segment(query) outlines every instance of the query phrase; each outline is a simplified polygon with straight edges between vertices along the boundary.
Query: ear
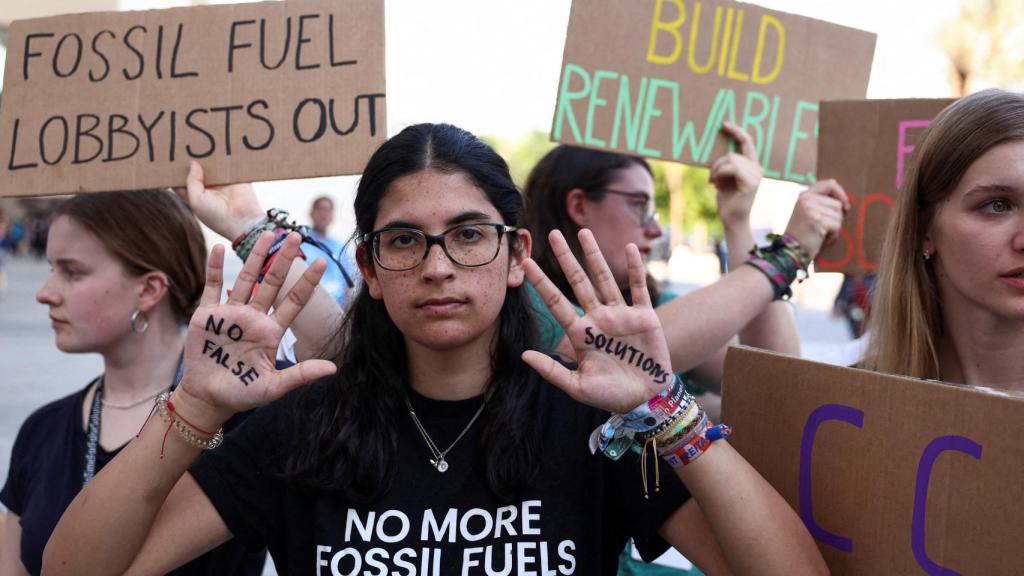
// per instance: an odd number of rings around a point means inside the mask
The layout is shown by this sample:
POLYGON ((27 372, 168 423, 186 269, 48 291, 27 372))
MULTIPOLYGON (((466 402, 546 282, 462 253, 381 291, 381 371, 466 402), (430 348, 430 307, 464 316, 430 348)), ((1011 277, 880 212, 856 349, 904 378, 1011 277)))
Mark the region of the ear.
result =
POLYGON ((149 313, 163 300, 168 291, 169 281, 166 274, 160 271, 152 271, 141 275, 138 279, 139 293, 137 307, 142 312, 149 313))
POLYGON ((572 188, 566 196, 565 205, 565 209, 568 216, 579 228, 587 228, 588 216, 589 200, 581 188, 572 188))
POLYGON ((510 255, 509 272, 507 282, 508 288, 515 288, 521 286, 525 278, 525 272, 523 268, 523 262, 530 257, 532 249, 532 236, 528 230, 521 228, 514 233, 520 237, 519 249, 512 251, 510 255))
POLYGON ((356 261, 363 279, 366 284, 371 297, 378 300, 382 300, 382 293, 376 271, 369 248, 366 244, 360 244, 356 249, 356 261))
POLYGON ((930 255, 930 256, 935 254, 935 245, 930 231, 926 232, 920 242, 920 250, 918 256, 922 256, 926 253, 930 255))

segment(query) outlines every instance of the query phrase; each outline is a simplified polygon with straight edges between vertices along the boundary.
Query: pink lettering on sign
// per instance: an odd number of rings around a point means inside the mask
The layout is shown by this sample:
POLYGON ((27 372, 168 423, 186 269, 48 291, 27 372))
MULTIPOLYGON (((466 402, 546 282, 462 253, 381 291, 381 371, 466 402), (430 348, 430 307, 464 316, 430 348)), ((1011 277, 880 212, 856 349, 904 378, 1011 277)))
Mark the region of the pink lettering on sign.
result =
POLYGON ((915 145, 906 145, 906 134, 909 129, 922 128, 927 128, 930 124, 931 120, 906 120, 899 122, 898 128, 897 162, 896 177, 895 181, 897 191, 901 186, 903 181, 905 170, 905 158, 914 151, 915 145))

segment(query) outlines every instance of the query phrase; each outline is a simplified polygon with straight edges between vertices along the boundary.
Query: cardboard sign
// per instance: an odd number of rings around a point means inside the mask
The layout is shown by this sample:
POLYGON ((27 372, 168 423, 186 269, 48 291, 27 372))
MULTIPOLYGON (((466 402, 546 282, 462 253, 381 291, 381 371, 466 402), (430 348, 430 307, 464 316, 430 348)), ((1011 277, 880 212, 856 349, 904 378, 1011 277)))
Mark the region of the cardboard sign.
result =
POLYGON ((852 208, 847 214, 839 237, 824 248, 814 263, 818 271, 834 271, 854 274, 873 273, 878 269, 883 242, 893 204, 894 195, 900 186, 914 148, 936 114, 956 100, 952 99, 900 99, 821 102, 817 173, 820 178, 835 178, 850 196, 852 208))
POLYGON ((10 28, 0 126, 0 195, 39 195, 184 185, 189 159, 200 159, 211 184, 360 173, 373 150, 386 138, 384 50, 384 8, 382 0, 291 0, 287 1, 132 12, 93 13, 17 21, 10 28))
POLYGON ((730 443, 789 501, 814 537, 833 574, 1018 574, 1024 564, 1021 520, 1024 516, 1024 433, 1024 399, 999 396, 967 388, 815 363, 750 349, 731 348, 726 359, 722 421, 733 427, 730 443))
POLYGON ((815 182, 818 100, 865 97, 875 42, 875 34, 727 0, 650 0, 629 3, 618 0, 573 0, 551 137, 558 142, 696 165, 707 166, 726 151, 727 141, 720 131, 724 119, 740 125, 753 136, 766 177, 805 183, 815 182))

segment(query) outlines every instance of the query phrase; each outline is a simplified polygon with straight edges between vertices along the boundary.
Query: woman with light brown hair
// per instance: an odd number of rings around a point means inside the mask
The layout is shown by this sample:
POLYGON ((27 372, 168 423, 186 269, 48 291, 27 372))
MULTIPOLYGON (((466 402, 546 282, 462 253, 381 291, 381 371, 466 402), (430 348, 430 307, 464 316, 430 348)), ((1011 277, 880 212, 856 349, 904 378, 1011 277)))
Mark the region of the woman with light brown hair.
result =
POLYGON ((1024 391, 1024 94, 998 90, 989 90, 965 97, 946 108, 935 119, 918 148, 898 199, 881 262, 869 347, 863 366, 877 371, 1013 391, 1024 391))

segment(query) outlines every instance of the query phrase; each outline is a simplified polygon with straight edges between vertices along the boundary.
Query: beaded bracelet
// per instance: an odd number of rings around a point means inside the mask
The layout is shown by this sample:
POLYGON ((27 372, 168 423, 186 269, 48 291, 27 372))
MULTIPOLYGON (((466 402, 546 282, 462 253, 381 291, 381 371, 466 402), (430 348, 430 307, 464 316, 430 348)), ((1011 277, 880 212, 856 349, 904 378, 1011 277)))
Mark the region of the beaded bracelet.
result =
MULTIPOLYGON (((263 271, 260 276, 260 280, 269 267, 269 263, 274 255, 280 248, 288 234, 294 231, 300 235, 302 243, 310 244, 321 250, 338 268, 347 287, 354 288, 354 282, 347 270, 329 248, 313 236, 308 227, 287 221, 290 212, 277 208, 270 208, 263 219, 251 226, 247 231, 240 235, 233 241, 232 246, 239 258, 245 263, 261 234, 266 231, 272 231, 275 236, 274 242, 268 252, 267 259, 262 267, 263 271)), ((305 254, 300 250, 299 257, 306 260, 305 254)))
POLYGON ((802 281, 808 277, 807 268, 810 263, 810 257, 800 246, 799 242, 790 235, 776 235, 772 234, 767 237, 772 243, 766 247, 754 247, 750 252, 751 258, 745 263, 763 272, 772 284, 774 300, 788 300, 792 295, 791 284, 796 280, 802 281))
POLYGON ((646 402, 625 414, 614 414, 602 425, 593 431, 590 438, 590 448, 593 454, 599 451, 613 460, 617 460, 636 445, 638 448, 641 444, 639 435, 645 434, 663 424, 679 412, 683 412, 694 401, 693 396, 687 392, 681 379, 675 374, 672 384, 646 402))
POLYGON ((161 448, 161 460, 163 456, 167 436, 172 428, 190 445, 206 450, 213 449, 219 446, 223 440, 223 427, 214 432, 205 431, 189 422, 176 410, 168 392, 164 392, 157 397, 154 409, 160 418, 169 425, 164 435, 164 439, 161 448))
MULTIPOLYGON (((626 414, 614 414, 591 434, 590 445, 592 453, 599 451, 612 460, 617 460, 629 450, 640 452, 644 496, 648 499, 647 474, 647 450, 652 446, 655 457, 662 456, 670 465, 677 466, 684 465, 694 460, 705 451, 712 441, 726 437, 731 431, 725 426, 717 427, 714 432, 709 432, 712 428, 705 413, 693 397, 685 389, 685 385, 678 375, 674 375, 672 384, 661 392, 626 414), (679 451, 683 451, 685 459, 676 456, 679 451)), ((655 465, 655 493, 660 490, 660 469, 655 465)))
POLYGON ((246 261, 261 234, 266 231, 276 232, 279 228, 285 230, 285 233, 298 227, 293 224, 289 225, 287 218, 289 214, 286 210, 275 208, 269 208, 265 217, 251 226, 247 231, 240 235, 233 241, 232 246, 238 256, 242 261, 246 261))

